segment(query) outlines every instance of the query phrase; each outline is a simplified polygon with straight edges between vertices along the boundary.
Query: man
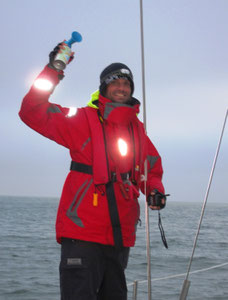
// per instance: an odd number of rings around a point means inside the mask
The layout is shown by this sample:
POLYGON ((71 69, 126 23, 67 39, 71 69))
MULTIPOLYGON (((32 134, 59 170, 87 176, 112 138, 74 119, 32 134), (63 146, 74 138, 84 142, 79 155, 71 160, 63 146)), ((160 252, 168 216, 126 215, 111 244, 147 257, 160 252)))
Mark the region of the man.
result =
MULTIPOLYGON (((75 114, 68 108, 49 102, 49 98, 55 87, 63 77, 63 72, 56 70, 52 63, 57 49, 50 54, 50 62, 41 73, 23 100, 19 115, 24 122, 33 129, 44 136, 68 148, 72 159, 71 168, 64 185, 59 205, 56 222, 56 237, 61 246, 60 278, 61 300, 127 300, 127 290, 124 272, 127 265, 129 253, 129 248, 134 246, 136 229, 139 218, 139 190, 144 191, 144 163, 146 159, 148 173, 146 187, 147 196, 154 195, 157 191, 163 194, 164 190, 161 180, 163 171, 159 154, 145 133, 143 125, 137 117, 139 110, 140 102, 132 96, 134 89, 133 75, 130 69, 122 63, 114 63, 105 68, 101 74, 99 92, 94 94, 87 107, 79 108, 75 114), (48 87, 42 83, 50 83, 48 87)), ((165 206, 165 196, 160 206, 151 206, 152 209, 159 209, 165 206)))

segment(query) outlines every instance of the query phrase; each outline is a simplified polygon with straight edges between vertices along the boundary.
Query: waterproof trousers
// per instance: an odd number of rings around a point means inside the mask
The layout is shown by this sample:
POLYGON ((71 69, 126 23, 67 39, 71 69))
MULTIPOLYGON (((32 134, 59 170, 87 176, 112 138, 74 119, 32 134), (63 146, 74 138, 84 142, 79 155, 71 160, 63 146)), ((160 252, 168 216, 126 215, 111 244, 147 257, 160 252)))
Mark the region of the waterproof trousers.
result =
POLYGON ((114 247, 85 241, 62 238, 60 270, 60 284, 61 300, 127 300, 127 289, 124 271, 127 265, 129 254, 129 248, 125 248, 118 250, 114 247))

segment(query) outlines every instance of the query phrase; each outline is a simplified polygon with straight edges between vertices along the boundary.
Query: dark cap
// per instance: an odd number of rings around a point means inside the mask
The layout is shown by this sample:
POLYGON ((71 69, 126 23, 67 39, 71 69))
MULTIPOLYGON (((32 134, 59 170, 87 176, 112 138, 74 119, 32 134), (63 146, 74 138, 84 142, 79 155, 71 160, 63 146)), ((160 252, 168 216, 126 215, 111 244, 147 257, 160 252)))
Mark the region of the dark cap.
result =
POLYGON ((114 80, 122 78, 127 78, 125 79, 129 80, 131 88, 131 95, 132 95, 134 91, 134 87, 133 76, 131 71, 125 64, 119 63, 112 63, 103 70, 100 75, 100 85, 99 89, 101 94, 104 96, 106 89, 107 85, 114 80))

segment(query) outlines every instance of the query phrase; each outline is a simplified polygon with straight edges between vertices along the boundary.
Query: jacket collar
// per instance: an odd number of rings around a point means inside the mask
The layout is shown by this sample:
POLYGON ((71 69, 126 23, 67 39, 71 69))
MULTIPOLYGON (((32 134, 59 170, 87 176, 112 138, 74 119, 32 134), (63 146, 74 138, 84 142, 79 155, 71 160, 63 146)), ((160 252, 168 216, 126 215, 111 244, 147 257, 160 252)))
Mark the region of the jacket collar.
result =
POLYGON ((110 100, 101 95, 99 95, 98 103, 97 104, 100 114, 104 120, 114 123, 123 124, 121 125, 127 124, 134 120, 139 112, 139 110, 140 102, 136 99, 132 97, 129 102, 124 104, 113 102, 110 100))

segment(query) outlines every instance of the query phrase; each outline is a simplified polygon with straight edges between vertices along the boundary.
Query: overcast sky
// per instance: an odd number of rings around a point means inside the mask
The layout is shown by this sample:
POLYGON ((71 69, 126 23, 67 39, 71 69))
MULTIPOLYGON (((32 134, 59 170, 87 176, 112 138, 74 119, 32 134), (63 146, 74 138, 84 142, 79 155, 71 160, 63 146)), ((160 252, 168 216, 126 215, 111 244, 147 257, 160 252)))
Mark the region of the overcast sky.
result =
MULTIPOLYGON (((72 31, 79 31, 83 37, 83 42, 74 45, 75 59, 66 69, 64 79, 51 97, 51 101, 66 106, 84 106, 90 98, 90 94, 98 88, 100 72, 111 62, 122 62, 128 65, 134 74, 135 90, 134 96, 142 101, 139 0, 80 0, 76 1, 42 0, 38 1, 28 0, 2 2, 0 14, 1 30, 1 68, 0 79, 1 89, 0 134, 1 138, 0 157, 0 195, 47 196, 60 197, 63 184, 70 165, 68 150, 37 134, 20 121, 18 114, 22 100, 33 81, 48 61, 48 54, 60 41, 70 38, 72 31)), ((203 201, 214 157, 228 105, 228 0, 144 0, 144 30, 145 48, 147 133, 162 156, 164 171, 164 182, 167 192, 171 194, 169 201, 203 201)), ((208 202, 228 202, 227 192, 228 174, 228 131, 226 127, 208 202)), ((142 121, 143 106, 139 117, 142 121)))

